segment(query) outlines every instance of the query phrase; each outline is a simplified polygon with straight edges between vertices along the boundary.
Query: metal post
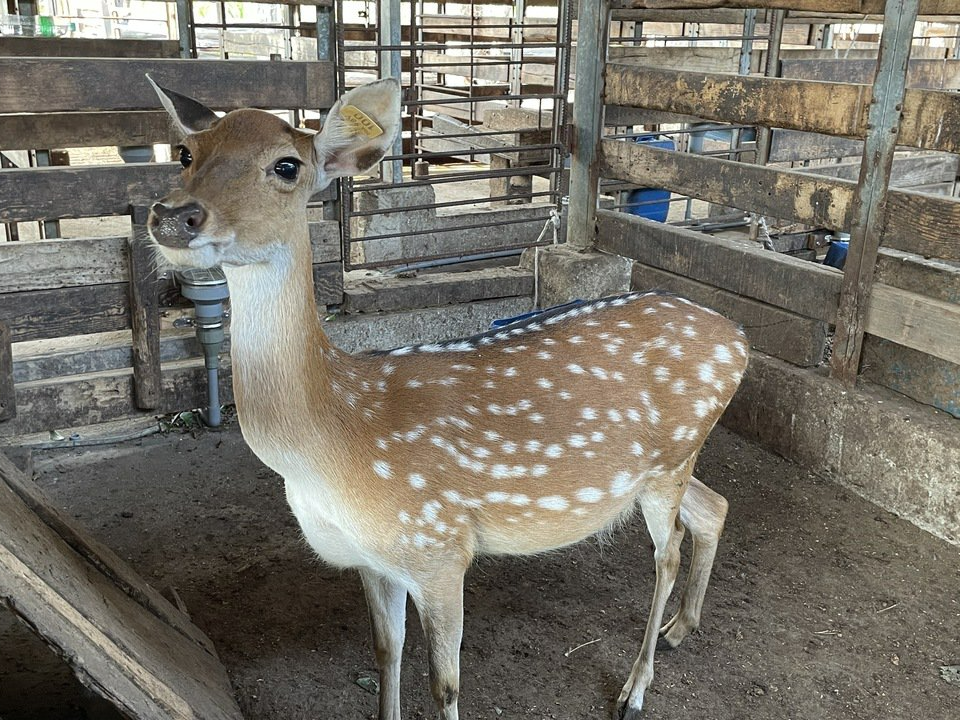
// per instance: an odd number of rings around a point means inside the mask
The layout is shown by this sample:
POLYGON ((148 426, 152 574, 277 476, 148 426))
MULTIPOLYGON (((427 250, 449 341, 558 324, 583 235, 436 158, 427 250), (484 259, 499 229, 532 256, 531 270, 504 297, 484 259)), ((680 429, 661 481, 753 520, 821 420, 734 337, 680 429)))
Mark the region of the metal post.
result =
MULTIPOLYGON (((378 9, 379 15, 378 20, 381 36, 381 43, 390 47, 380 52, 380 78, 392 77, 401 82, 402 78, 401 54, 400 49, 401 41, 401 0, 380 0, 378 9)), ((403 181, 402 160, 397 159, 388 161, 383 163, 383 174, 385 182, 398 183, 403 181)), ((397 155, 402 155, 402 139, 398 137, 392 149, 390 154, 397 155)))
MULTIPOLYGON (((511 63, 509 67, 509 83, 511 95, 520 95, 522 91, 522 70, 523 50, 520 46, 523 40, 526 5, 526 0, 515 0, 512 19, 514 26, 511 33, 511 41, 516 46, 510 49, 511 63)), ((510 103, 518 108, 521 104, 521 100, 515 100, 510 103)))
POLYGON ((854 213, 837 317, 831 376, 851 386, 856 382, 863 341, 865 313, 872 286, 876 260, 885 225, 885 211, 892 165, 900 123, 913 33, 920 0, 887 0, 877 68, 867 120, 867 132, 864 145, 859 180, 853 201, 854 213))
POLYGON ((178 33, 179 52, 181 58, 189 58, 193 57, 193 49, 195 44, 192 40, 192 0, 176 0, 178 33))
POLYGON ((335 43, 334 36, 333 7, 331 4, 326 6, 317 6, 316 11, 317 55, 317 59, 323 61, 334 61, 334 47, 335 43))
POLYGON ((592 247, 595 239, 599 173, 598 147, 603 127, 603 78, 609 22, 609 0, 581 0, 576 59, 576 85, 573 111, 569 211, 566 242, 572 247, 585 250, 592 247))

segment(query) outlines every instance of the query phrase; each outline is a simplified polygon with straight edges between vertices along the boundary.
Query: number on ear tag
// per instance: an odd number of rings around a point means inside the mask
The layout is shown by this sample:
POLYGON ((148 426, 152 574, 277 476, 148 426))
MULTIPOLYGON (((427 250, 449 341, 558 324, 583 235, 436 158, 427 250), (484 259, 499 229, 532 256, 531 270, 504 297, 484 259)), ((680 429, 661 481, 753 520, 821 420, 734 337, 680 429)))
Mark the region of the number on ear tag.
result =
POLYGON ((349 125, 353 134, 358 135, 362 135, 370 139, 375 138, 383 134, 383 129, 372 119, 356 106, 346 105, 340 109, 340 113, 349 125))

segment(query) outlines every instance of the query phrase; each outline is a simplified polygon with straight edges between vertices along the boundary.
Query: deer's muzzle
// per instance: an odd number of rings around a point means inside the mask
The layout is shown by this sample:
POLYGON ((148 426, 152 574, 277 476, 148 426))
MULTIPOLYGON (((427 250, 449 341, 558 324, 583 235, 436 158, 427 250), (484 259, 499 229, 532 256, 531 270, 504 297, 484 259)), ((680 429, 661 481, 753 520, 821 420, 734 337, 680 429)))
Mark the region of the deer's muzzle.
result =
POLYGON ((196 202, 174 207, 158 202, 152 206, 148 222, 148 227, 152 236, 159 244, 173 248, 187 248, 191 240, 199 236, 207 219, 207 213, 203 206, 196 202))

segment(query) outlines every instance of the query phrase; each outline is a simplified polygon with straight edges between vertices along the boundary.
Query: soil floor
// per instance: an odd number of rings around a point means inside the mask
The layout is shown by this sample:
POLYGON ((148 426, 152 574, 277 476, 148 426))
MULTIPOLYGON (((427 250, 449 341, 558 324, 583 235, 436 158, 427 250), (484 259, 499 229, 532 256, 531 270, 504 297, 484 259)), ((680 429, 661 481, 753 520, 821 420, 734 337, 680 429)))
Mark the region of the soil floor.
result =
MULTIPOLYGON (((656 675, 644 709, 644 718, 791 719, 912 718, 954 720, 960 716, 960 686, 954 666, 960 665, 960 550, 720 428, 703 451, 697 475, 729 499, 731 508, 706 601, 702 629, 673 652, 657 652, 656 675)), ((173 588, 218 647, 246 717, 259 720, 374 718, 376 673, 360 581, 355 573, 331 571, 312 558, 285 503, 281 481, 248 453, 235 426, 223 431, 159 435, 114 446, 38 453, 34 458, 38 482, 58 506, 114 549, 169 598, 173 588)), ((651 547, 639 517, 602 546, 593 541, 537 558, 482 558, 467 576, 460 718, 606 719, 638 651, 653 586, 651 547)), ((5 720, 108 719, 115 715, 74 690, 59 661, 5 612, 0 613, 0 715, 5 720)), ((402 681, 406 719, 433 718, 422 633, 411 608, 402 681)))

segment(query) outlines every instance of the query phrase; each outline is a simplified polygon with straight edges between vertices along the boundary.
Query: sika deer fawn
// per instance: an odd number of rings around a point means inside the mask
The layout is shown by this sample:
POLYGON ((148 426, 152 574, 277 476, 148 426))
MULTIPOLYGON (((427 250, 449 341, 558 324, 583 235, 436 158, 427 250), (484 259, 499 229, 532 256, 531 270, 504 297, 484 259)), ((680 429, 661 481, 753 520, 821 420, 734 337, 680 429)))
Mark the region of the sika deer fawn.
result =
POLYGON ((149 225, 160 252, 173 266, 223 266, 232 293, 232 362, 236 403, 243 436, 261 460, 285 478, 286 496, 312 548, 330 564, 359 570, 368 602, 381 680, 379 720, 400 719, 400 667, 408 593, 418 609, 429 649, 430 685, 441 719, 457 719, 464 573, 477 554, 532 554, 575 543, 641 511, 655 546, 656 584, 641 651, 616 705, 617 718, 637 718, 651 678, 659 628, 667 645, 675 646, 697 626, 728 504, 691 475, 700 448, 737 387, 748 360, 744 336, 729 321, 683 299, 657 294, 632 294, 596 301, 465 340, 400 348, 385 353, 348 355, 333 347, 322 330, 314 300, 305 206, 309 197, 337 177, 361 172, 380 161, 399 129, 399 89, 394 81, 381 81, 349 91, 333 109, 319 135, 296 130, 267 112, 240 109, 220 118, 194 100, 157 87, 161 100, 185 135, 179 148, 184 187, 154 206, 149 225), (664 607, 676 579, 684 525, 693 535, 691 568, 677 614, 660 629, 664 607))

